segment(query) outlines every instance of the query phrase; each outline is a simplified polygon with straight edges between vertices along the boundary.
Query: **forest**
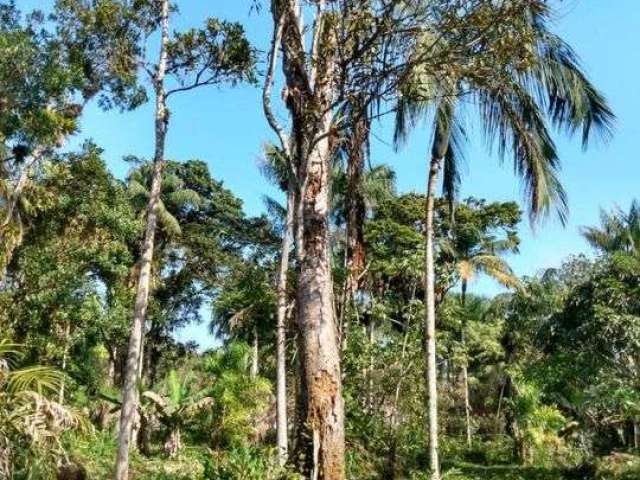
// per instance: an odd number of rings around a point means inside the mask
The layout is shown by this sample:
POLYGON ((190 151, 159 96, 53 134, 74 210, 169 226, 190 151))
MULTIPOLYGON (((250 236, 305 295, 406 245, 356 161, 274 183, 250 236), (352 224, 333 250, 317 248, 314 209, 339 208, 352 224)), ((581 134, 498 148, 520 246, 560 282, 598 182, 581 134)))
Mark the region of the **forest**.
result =
MULTIPOLYGON (((640 480, 640 200, 603 204, 596 221, 576 227, 589 252, 578 249, 554 266, 537 257, 534 274, 519 275, 513 265, 535 229, 542 244, 547 221, 571 225, 560 141, 569 142, 588 152, 597 144, 603 157, 620 124, 615 111, 555 23, 561 2, 554 0, 232 0, 196 3, 212 13, 231 2, 266 25, 259 46, 245 24, 222 17, 186 18, 182 11, 195 0, 0 0, 0 478, 20 480, 345 480, 640 480), (271 184, 259 212, 247 210, 243 193, 216 175, 218 158, 174 158, 172 127, 212 88, 220 97, 245 88, 268 134, 244 127, 244 141, 260 145, 260 159, 232 158, 233 167, 271 184), (144 112, 147 149, 126 143, 126 175, 113 168, 110 143, 81 136, 89 111, 94 117, 144 112), (403 165, 379 158, 375 145, 383 135, 390 149, 406 156, 416 142, 425 148, 419 190, 406 190, 397 179, 403 165), (468 172, 486 169, 488 163, 505 165, 522 195, 506 200, 467 183, 468 172), (467 165, 470 147, 479 137, 484 152, 467 165), (197 339, 180 335, 186 327, 199 332, 197 339)), ((620 167, 603 163, 602 170, 625 176, 620 167)), ((133 127, 124 119, 117 125, 123 132, 133 127)), ((236 117, 220 109, 207 115, 236 117)))

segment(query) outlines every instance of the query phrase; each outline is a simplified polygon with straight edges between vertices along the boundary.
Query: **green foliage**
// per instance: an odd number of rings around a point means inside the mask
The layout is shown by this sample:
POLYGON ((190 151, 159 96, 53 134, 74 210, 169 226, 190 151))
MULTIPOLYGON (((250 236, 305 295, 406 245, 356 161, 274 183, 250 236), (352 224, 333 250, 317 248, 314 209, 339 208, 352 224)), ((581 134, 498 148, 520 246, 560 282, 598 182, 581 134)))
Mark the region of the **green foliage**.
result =
POLYGON ((207 417, 206 429, 212 445, 225 448, 248 447, 252 441, 262 438, 269 427, 271 396, 271 383, 263 378, 252 379, 249 375, 249 359, 251 352, 246 344, 232 343, 223 349, 210 353, 204 358, 203 370, 210 380, 211 384, 207 394, 216 400, 218 407, 213 409, 207 417))
POLYGON ((0 474, 3 478, 48 479, 54 474, 57 464, 65 457, 66 453, 60 437, 65 432, 87 428, 87 422, 78 412, 52 400, 64 383, 64 377, 60 372, 47 367, 37 366, 18 368, 14 367, 21 357, 21 346, 10 343, 4 338, 0 343, 0 474))
POLYGON ((206 478, 220 480, 300 480, 303 478, 292 473, 286 469, 278 466, 277 462, 277 458, 273 450, 250 448, 233 448, 227 452, 215 456, 209 460, 206 469, 206 478))

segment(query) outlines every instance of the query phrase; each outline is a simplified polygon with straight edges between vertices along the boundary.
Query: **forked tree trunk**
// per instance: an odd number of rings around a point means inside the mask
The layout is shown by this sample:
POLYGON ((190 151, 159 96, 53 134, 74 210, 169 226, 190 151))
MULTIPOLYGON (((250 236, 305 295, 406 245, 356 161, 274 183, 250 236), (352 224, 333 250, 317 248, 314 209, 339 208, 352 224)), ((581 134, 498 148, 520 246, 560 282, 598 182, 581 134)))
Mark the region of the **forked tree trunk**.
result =
POLYGON ((7 201, 5 216, 0 225, 0 234, 2 234, 5 229, 10 223, 14 215, 21 196, 28 182, 29 176, 44 152, 43 148, 37 148, 31 155, 29 160, 27 161, 19 175, 13 190, 7 201))
POLYGON ((441 159, 434 157, 430 163, 427 186, 426 201, 425 224, 425 312, 424 339, 426 358, 426 364, 425 375, 428 407, 427 426, 429 457, 431 480, 440 480, 440 472, 438 438, 437 376, 436 359, 435 314, 435 274, 434 251, 434 219, 435 191, 441 163, 441 159))
POLYGON ((328 223, 329 205, 329 152, 327 140, 320 140, 312 152, 308 171, 309 185, 301 200, 303 204, 303 243, 304 253, 301 263, 298 284, 299 327, 302 335, 304 369, 307 395, 306 426, 310 431, 313 447, 313 468, 310 478, 324 480, 340 480, 344 478, 344 420, 339 349, 334 318, 331 266, 329 251, 329 227, 328 223))
POLYGON ((336 62, 336 39, 330 28, 325 28, 324 2, 318 2, 311 44, 311 58, 306 62, 304 30, 299 5, 292 0, 285 0, 273 9, 275 23, 279 25, 284 14, 282 41, 283 67, 286 83, 285 98, 292 120, 299 193, 296 211, 296 251, 298 258, 297 315, 302 347, 302 367, 304 371, 304 424, 312 444, 307 460, 311 460, 309 476, 312 480, 341 480, 345 478, 344 448, 344 416, 338 335, 334 312, 333 291, 329 245, 329 199, 331 162, 332 110, 336 62))
POLYGON ((287 393, 286 380, 286 331, 287 309, 287 277, 289 266, 289 259, 293 230, 295 203, 294 187, 290 181, 287 193, 287 212, 285 230, 283 234, 277 287, 278 303, 276 334, 276 432, 279 464, 283 465, 287 462, 288 451, 287 393))
POLYGON ((144 325, 148 304, 150 282, 157 218, 157 210, 160 199, 162 175, 164 163, 164 152, 168 119, 166 107, 166 95, 164 83, 167 61, 167 47, 169 39, 169 0, 162 0, 160 15, 161 39, 159 58, 155 79, 156 104, 155 127, 155 150, 151 189, 147 209, 145 233, 141 253, 140 265, 133 319, 129 341, 125 371, 125 378, 123 390, 123 400, 119 425, 117 457, 114 476, 115 480, 127 480, 129 468, 129 448, 132 429, 137 409, 138 397, 137 387, 139 359, 144 325))

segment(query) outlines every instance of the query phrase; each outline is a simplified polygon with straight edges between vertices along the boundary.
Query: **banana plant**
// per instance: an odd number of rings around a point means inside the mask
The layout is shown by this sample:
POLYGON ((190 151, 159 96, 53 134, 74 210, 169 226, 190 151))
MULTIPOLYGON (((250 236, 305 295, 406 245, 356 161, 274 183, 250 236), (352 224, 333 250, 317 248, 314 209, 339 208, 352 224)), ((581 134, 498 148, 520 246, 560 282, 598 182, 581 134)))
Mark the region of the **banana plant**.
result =
POLYGON ((188 376, 181 380, 175 370, 171 370, 166 379, 161 393, 146 391, 142 393, 142 399, 152 406, 160 423, 166 428, 167 432, 164 444, 164 451, 170 457, 174 457, 182 447, 182 432, 187 424, 195 415, 213 405, 214 399, 208 396, 204 396, 202 391, 198 392, 192 392, 189 386, 190 382, 193 378, 188 376))

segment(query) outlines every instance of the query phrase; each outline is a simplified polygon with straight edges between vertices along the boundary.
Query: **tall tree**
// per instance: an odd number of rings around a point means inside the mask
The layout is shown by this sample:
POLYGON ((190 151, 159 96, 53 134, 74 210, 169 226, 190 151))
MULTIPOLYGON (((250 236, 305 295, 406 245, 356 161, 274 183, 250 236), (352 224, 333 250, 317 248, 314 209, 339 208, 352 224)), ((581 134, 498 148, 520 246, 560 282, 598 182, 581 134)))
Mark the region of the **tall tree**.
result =
MULTIPOLYGON (((503 257, 505 254, 517 252, 519 241, 516 232, 517 225, 520 220, 520 211, 516 204, 512 203, 486 205, 484 202, 469 199, 455 209, 453 224, 448 237, 439 242, 439 246, 446 261, 454 263, 461 286, 460 300, 463 311, 465 307, 469 282, 478 274, 484 274, 507 288, 513 288, 519 286, 519 281, 503 257)), ((468 374, 468 359, 464 358, 461 369, 463 385, 467 445, 470 449, 472 443, 471 414, 468 374)), ((460 327, 462 348, 466 351, 465 343, 466 322, 460 327)))
MULTIPOLYGON (((155 95, 155 148, 153 160, 154 167, 146 215, 146 226, 141 249, 133 319, 128 349, 119 434, 115 478, 121 480, 128 478, 128 460, 129 444, 137 402, 137 376, 144 323, 148 305, 151 273, 163 167, 165 162, 164 153, 169 121, 167 101, 171 95, 200 87, 228 82, 234 83, 252 77, 254 55, 239 25, 208 18, 203 29, 194 29, 171 36, 169 28, 170 7, 169 0, 145 0, 141 2, 94 0, 87 2, 76 0, 61 0, 58 4, 59 14, 66 22, 67 34, 83 52, 90 48, 89 60, 103 53, 107 65, 125 65, 125 74, 135 83, 138 68, 146 72, 155 95), (145 57, 145 41, 153 31, 159 31, 158 59, 155 63, 145 57), (173 77, 174 85, 167 87, 166 78, 173 77), (111 42, 121 40, 116 48, 111 48, 111 42)), ((138 96, 144 99, 146 95, 141 85, 138 96)))
MULTIPOLYGON (((518 6, 511 4, 478 4, 466 11, 467 34, 476 37, 479 29, 486 41, 480 49, 471 49, 455 60, 450 75, 436 79, 419 68, 409 74, 397 109, 396 140, 402 140, 411 124, 428 110, 434 96, 438 99, 435 109, 431 157, 428 168, 425 232, 426 263, 425 268, 425 329, 427 397, 429 413, 428 431, 431 473, 434 480, 439 479, 437 407, 437 381, 435 361, 435 316, 433 235, 434 199, 440 171, 444 170, 444 189, 447 196, 454 196, 459 179, 458 148, 464 139, 464 130, 460 127, 461 107, 455 99, 463 93, 473 96, 485 134, 490 144, 497 143, 499 155, 513 154, 515 173, 524 180, 530 214, 533 220, 557 206, 561 219, 566 217, 566 196, 557 177, 559 160, 547 126, 547 117, 554 126, 573 132, 582 128, 582 145, 586 146, 593 128, 604 134, 609 134, 613 116, 603 97, 584 75, 572 49, 548 29, 549 18, 552 12, 546 2, 534 1, 518 6), (513 44, 505 39, 504 31, 494 30, 497 25, 512 32, 513 44), (474 21, 487 13, 492 20, 488 24, 474 21), (477 60, 487 67, 486 75, 475 65, 477 60)), ((415 56, 425 47, 418 42, 415 56)), ((433 43, 427 40, 426 48, 433 48, 433 43)))

